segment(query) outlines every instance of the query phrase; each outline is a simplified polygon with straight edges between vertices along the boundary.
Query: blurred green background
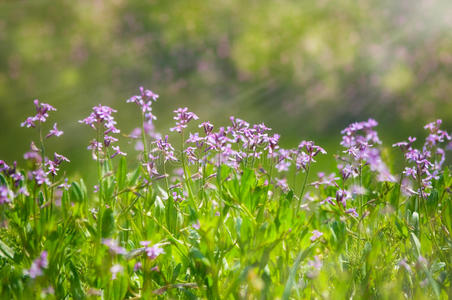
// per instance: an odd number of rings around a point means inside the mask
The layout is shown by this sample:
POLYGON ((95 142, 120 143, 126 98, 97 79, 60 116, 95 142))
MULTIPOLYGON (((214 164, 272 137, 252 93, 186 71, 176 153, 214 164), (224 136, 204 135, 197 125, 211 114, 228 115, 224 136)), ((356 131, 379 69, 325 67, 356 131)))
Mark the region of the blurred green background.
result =
MULTIPOLYGON (((61 138, 49 140, 51 150, 67 155, 74 162, 66 171, 88 173, 93 163, 85 164, 91 158, 86 146, 95 132, 77 122, 89 114, 92 106, 101 103, 118 109, 118 126, 125 135, 138 125, 138 112, 136 106, 124 103, 142 85, 161 95, 155 107, 157 129, 165 133, 172 124, 172 111, 180 106, 187 106, 204 120, 209 120, 218 125, 227 123, 230 114, 254 122, 264 122, 282 135, 282 145, 294 146, 302 139, 312 139, 333 152, 338 149, 339 133, 348 123, 373 117, 379 121, 379 133, 387 145, 411 135, 425 136, 422 127, 427 122, 442 117, 446 130, 452 128, 452 0, 431 0, 305 1, 227 0, 217 1, 195 0, 134 1, 118 0, 106 1, 2 0, 0 6, 0 159, 21 161, 31 139, 37 140, 36 132, 18 125, 34 112, 33 99, 38 98, 57 107, 58 111, 52 114, 48 126, 56 122, 65 133, 61 138)), ((127 141, 123 138, 121 145, 127 149, 127 141)))

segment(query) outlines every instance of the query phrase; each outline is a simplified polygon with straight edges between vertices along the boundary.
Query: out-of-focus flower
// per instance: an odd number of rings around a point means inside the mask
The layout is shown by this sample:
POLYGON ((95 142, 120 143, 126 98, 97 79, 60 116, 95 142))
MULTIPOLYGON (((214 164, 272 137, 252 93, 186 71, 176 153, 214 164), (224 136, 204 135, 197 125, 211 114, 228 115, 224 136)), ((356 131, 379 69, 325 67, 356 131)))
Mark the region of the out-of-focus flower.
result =
POLYGON ((355 208, 350 208, 346 210, 345 209, 345 213, 352 215, 356 217, 359 217, 359 215, 356 210, 355 208))
POLYGON ((6 186, 0 186, 0 204, 10 203, 14 197, 14 196, 13 192, 9 190, 6 186))
POLYGON ((307 277, 312 279, 318 276, 319 272, 323 265, 323 263, 320 258, 318 255, 314 256, 314 260, 309 260, 307 264, 309 268, 308 272, 306 273, 307 277))
POLYGON ((395 178, 390 173, 386 165, 381 158, 379 149, 374 146, 381 144, 381 142, 377 133, 373 128, 379 124, 374 119, 370 119, 367 121, 353 123, 341 131, 342 137, 341 145, 347 149, 342 152, 347 154, 349 158, 342 158, 342 160, 346 161, 346 165, 340 168, 343 179, 346 180, 351 176, 355 176, 360 173, 363 164, 368 164, 372 171, 376 171, 380 175, 376 178, 380 181, 390 181, 394 182, 395 178))
POLYGON ((156 244, 150 247, 148 246, 152 243, 148 241, 143 241, 139 243, 145 247, 145 251, 147 256, 152 260, 153 260, 159 256, 160 254, 164 254, 165 253, 163 249, 161 248, 160 244, 156 244))
POLYGON ((35 278, 39 276, 43 275, 43 270, 48 268, 48 260, 47 256, 48 256, 46 251, 43 251, 38 258, 33 261, 31 266, 29 270, 29 274, 31 278, 35 278))
POLYGON ((310 237, 311 242, 313 242, 320 238, 322 235, 323 237, 323 233, 317 230, 314 230, 310 233, 312 233, 311 239, 310 237))
POLYGON ((110 250, 112 252, 116 254, 123 254, 121 255, 127 254, 127 252, 124 247, 119 246, 118 241, 113 239, 104 239, 102 243, 107 246, 110 250))
POLYGON ((47 177, 46 171, 45 173, 42 168, 40 168, 32 172, 33 177, 35 180, 37 185, 41 185, 45 184, 50 185, 50 181, 47 177))
POLYGON ((135 262, 134 268, 134 272, 136 272, 140 270, 141 270, 142 266, 142 263, 141 262, 137 262, 136 264, 135 262))
POLYGON ((115 280, 117 278, 117 274, 123 272, 123 266, 119 264, 117 264, 113 265, 110 269, 110 271, 112 275, 112 280, 115 280))

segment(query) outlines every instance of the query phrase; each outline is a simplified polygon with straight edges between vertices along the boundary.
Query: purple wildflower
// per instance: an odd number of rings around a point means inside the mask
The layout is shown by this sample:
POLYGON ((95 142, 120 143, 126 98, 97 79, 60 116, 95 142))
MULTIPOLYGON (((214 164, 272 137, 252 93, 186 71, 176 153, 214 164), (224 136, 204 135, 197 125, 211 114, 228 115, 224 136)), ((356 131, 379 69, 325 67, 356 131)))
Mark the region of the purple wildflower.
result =
POLYGON ((142 267, 142 263, 141 262, 137 262, 136 264, 135 262, 134 268, 134 272, 135 272, 139 271, 142 267))
POLYGON ((164 161, 167 162, 168 160, 177 161, 177 159, 174 154, 174 149, 170 143, 168 141, 168 135, 166 135, 164 139, 160 139, 162 138, 156 140, 157 149, 155 150, 159 151, 158 150, 162 152, 164 157, 164 161))
POLYGON ((187 125, 191 120, 195 120, 199 119, 197 115, 191 112, 188 112, 188 108, 186 107, 184 108, 180 108, 174 111, 175 114, 176 112, 176 116, 174 118, 177 122, 176 121, 176 126, 172 128, 170 128, 170 131, 175 131, 181 133, 183 129, 187 127, 187 125))
POLYGON ((350 159, 343 158, 347 163, 347 165, 341 168, 342 177, 345 180, 351 176, 356 176, 360 172, 362 164, 368 164, 372 171, 376 171, 379 175, 377 180, 382 181, 395 181, 395 179, 390 173, 385 163, 381 160, 380 151, 374 146, 381 143, 377 133, 373 128, 379 124, 374 119, 370 119, 367 121, 353 123, 340 132, 343 134, 341 144, 347 150, 342 151, 347 154, 350 159))
POLYGON ((113 265, 110 269, 110 271, 112 275, 112 280, 114 280, 118 277, 117 276, 118 273, 122 273, 124 268, 123 267, 123 266, 119 264, 117 264, 113 265))
POLYGON ((338 189, 336 193, 336 199, 337 203, 342 205, 345 210, 346 207, 346 201, 351 198, 351 196, 349 192, 345 190, 342 189, 338 189))
POLYGON ((141 86, 139 89, 140 91, 140 95, 137 95, 133 96, 126 101, 128 103, 135 103, 140 106, 142 107, 143 111, 146 111, 147 107, 150 107, 150 100, 156 101, 159 97, 159 95, 152 92, 152 91, 141 86))
POLYGON ((320 270, 323 266, 323 262, 320 259, 318 255, 314 256, 314 260, 309 260, 307 264, 310 270, 306 273, 307 277, 312 279, 318 276, 320 270))
POLYGON ((128 154, 123 152, 122 152, 119 147, 120 146, 112 146, 113 150, 115 151, 111 156, 111 158, 113 158, 118 155, 126 156, 128 154))
POLYGON ((29 270, 29 274, 31 278, 35 278, 39 276, 43 275, 43 269, 46 269, 48 266, 48 260, 47 256, 48 256, 46 251, 43 251, 38 258, 34 260, 29 270))
POLYGON ((346 210, 345 213, 350 214, 356 217, 359 217, 359 214, 357 213, 355 208, 350 208, 346 210))
POLYGON ((14 194, 5 186, 0 186, 0 204, 10 203, 12 200, 14 196, 14 194))
POLYGON ((38 149, 34 143, 32 142, 31 141, 30 150, 30 151, 25 153, 23 157, 24 157, 25 160, 29 160, 34 162, 35 164, 40 165, 42 161, 42 158, 38 149))
POLYGON ((104 239, 102 243, 107 246, 110 250, 112 252, 116 254, 123 254, 121 255, 127 254, 127 252, 124 247, 119 246, 118 241, 117 241, 113 239, 104 239))
POLYGON ((28 128, 37 126, 35 124, 35 122, 37 122, 43 123, 47 120, 49 111, 56 111, 56 109, 52 106, 46 103, 40 103, 38 99, 35 99, 34 102, 36 110, 36 115, 32 117, 28 117, 25 121, 21 123, 21 127, 25 127, 26 126, 28 128))
POLYGON ((197 127, 201 128, 201 127, 203 128, 206 135, 209 135, 212 131, 214 127, 215 126, 211 124, 211 123, 207 121, 208 122, 204 122, 202 123, 197 127))
POLYGON ((57 125, 57 123, 54 123, 53 127, 50 131, 49 134, 46 135, 46 138, 48 138, 52 136, 54 136, 58 137, 62 135, 63 133, 63 131, 58 130, 57 125))
POLYGON ((310 233, 312 233, 311 239, 310 237, 311 242, 313 242, 320 238, 322 235, 323 237, 323 233, 317 230, 314 230, 310 233))
POLYGON ((37 185, 41 185, 45 184, 50 185, 50 181, 47 177, 46 171, 45 173, 42 168, 40 168, 32 172, 33 177, 35 180, 37 185))
POLYGON ((148 257, 152 260, 153 260, 159 256, 160 254, 164 254, 165 253, 163 249, 161 248, 159 244, 156 244, 150 247, 149 248, 150 242, 148 241, 144 241, 140 242, 140 244, 145 247, 145 251, 148 257))
POLYGON ((323 172, 319 172, 318 175, 318 180, 311 183, 311 185, 315 187, 315 188, 319 188, 321 185, 330 186, 338 186, 336 182, 336 181, 340 179, 338 176, 337 178, 335 173, 331 173, 330 175, 326 176, 323 172))
MULTIPOLYGON (((419 182, 418 190, 415 192, 410 188, 403 188, 404 192, 410 194, 416 193, 417 194, 424 198, 428 196, 431 188, 433 179, 438 179, 441 168, 445 160, 445 150, 439 146, 442 143, 451 140, 450 134, 440 129, 442 121, 439 119, 434 122, 429 123, 423 127, 429 131, 429 133, 421 150, 413 147, 414 138, 409 138, 408 142, 401 142, 393 145, 402 149, 406 160, 410 165, 404 168, 403 174, 415 181, 419 182)), ((409 186, 406 183, 405 186, 409 186)))
POLYGON ((318 155, 319 153, 324 154, 326 154, 326 151, 321 147, 314 144, 314 142, 310 141, 302 141, 299 145, 297 151, 294 151, 295 157, 295 162, 297 169, 301 169, 302 167, 305 171, 309 167, 312 162, 315 162, 314 157, 318 155))

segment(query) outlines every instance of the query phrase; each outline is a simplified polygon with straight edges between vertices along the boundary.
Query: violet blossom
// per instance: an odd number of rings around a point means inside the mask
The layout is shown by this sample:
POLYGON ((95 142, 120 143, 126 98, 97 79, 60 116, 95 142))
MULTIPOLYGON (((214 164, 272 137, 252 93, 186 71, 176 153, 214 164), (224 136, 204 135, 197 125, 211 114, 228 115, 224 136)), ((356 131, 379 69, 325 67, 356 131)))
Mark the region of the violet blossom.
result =
POLYGON ((0 204, 10 203, 14 197, 14 196, 13 192, 8 189, 8 187, 4 186, 0 186, 0 204))
POLYGON ((108 247, 110 251, 116 254, 123 254, 121 255, 127 254, 127 252, 124 247, 119 246, 119 242, 113 239, 105 239, 101 242, 108 247))
POLYGON ((57 123, 54 123, 53 127, 50 131, 46 136, 46 138, 48 138, 52 136, 54 136, 58 137, 62 135, 63 133, 63 131, 58 130, 57 125, 57 123))
POLYGON ((177 114, 176 115, 173 119, 177 121, 175 127, 170 128, 170 131, 175 131, 179 133, 181 133, 184 128, 186 128, 188 123, 192 120, 197 120, 199 119, 197 115, 192 112, 188 112, 188 108, 186 107, 184 108, 179 108, 173 112, 177 114))
POLYGON ((49 115, 48 114, 49 111, 56 111, 56 109, 52 106, 46 103, 40 103, 38 99, 33 100, 36 110, 36 115, 32 117, 28 117, 25 121, 21 123, 21 127, 25 127, 26 126, 28 128, 32 127, 36 127, 35 121, 36 122, 44 123, 47 119, 49 115))
POLYGON ((310 237, 311 242, 313 242, 320 238, 322 235, 323 237, 323 233, 317 230, 314 230, 310 233, 312 233, 311 239, 310 237))
POLYGON ((140 242, 140 245, 144 246, 144 250, 145 250, 147 256, 152 260, 156 259, 160 254, 164 254, 165 253, 163 249, 161 248, 160 244, 156 244, 150 247, 148 246, 152 243, 149 241, 144 241, 140 242))
POLYGON ((34 260, 29 270, 29 274, 31 278, 35 278, 39 276, 43 275, 43 270, 48 268, 48 260, 47 256, 48 256, 46 251, 43 251, 38 258, 34 260))

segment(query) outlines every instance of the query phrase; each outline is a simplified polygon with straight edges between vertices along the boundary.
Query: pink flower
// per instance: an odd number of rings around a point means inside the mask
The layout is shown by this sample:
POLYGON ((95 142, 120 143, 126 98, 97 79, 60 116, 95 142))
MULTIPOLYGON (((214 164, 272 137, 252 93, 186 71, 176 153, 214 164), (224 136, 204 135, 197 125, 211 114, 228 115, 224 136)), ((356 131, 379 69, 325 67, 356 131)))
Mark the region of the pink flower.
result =
POLYGON ((58 137, 62 135, 63 133, 63 131, 58 130, 57 127, 57 123, 54 123, 53 127, 54 128, 50 130, 49 134, 47 134, 46 138, 48 138, 52 136, 54 136, 58 137))
POLYGON ((317 230, 313 230, 312 233, 311 239, 310 237, 311 242, 313 242, 320 238, 322 235, 323 237, 323 233, 317 230))

